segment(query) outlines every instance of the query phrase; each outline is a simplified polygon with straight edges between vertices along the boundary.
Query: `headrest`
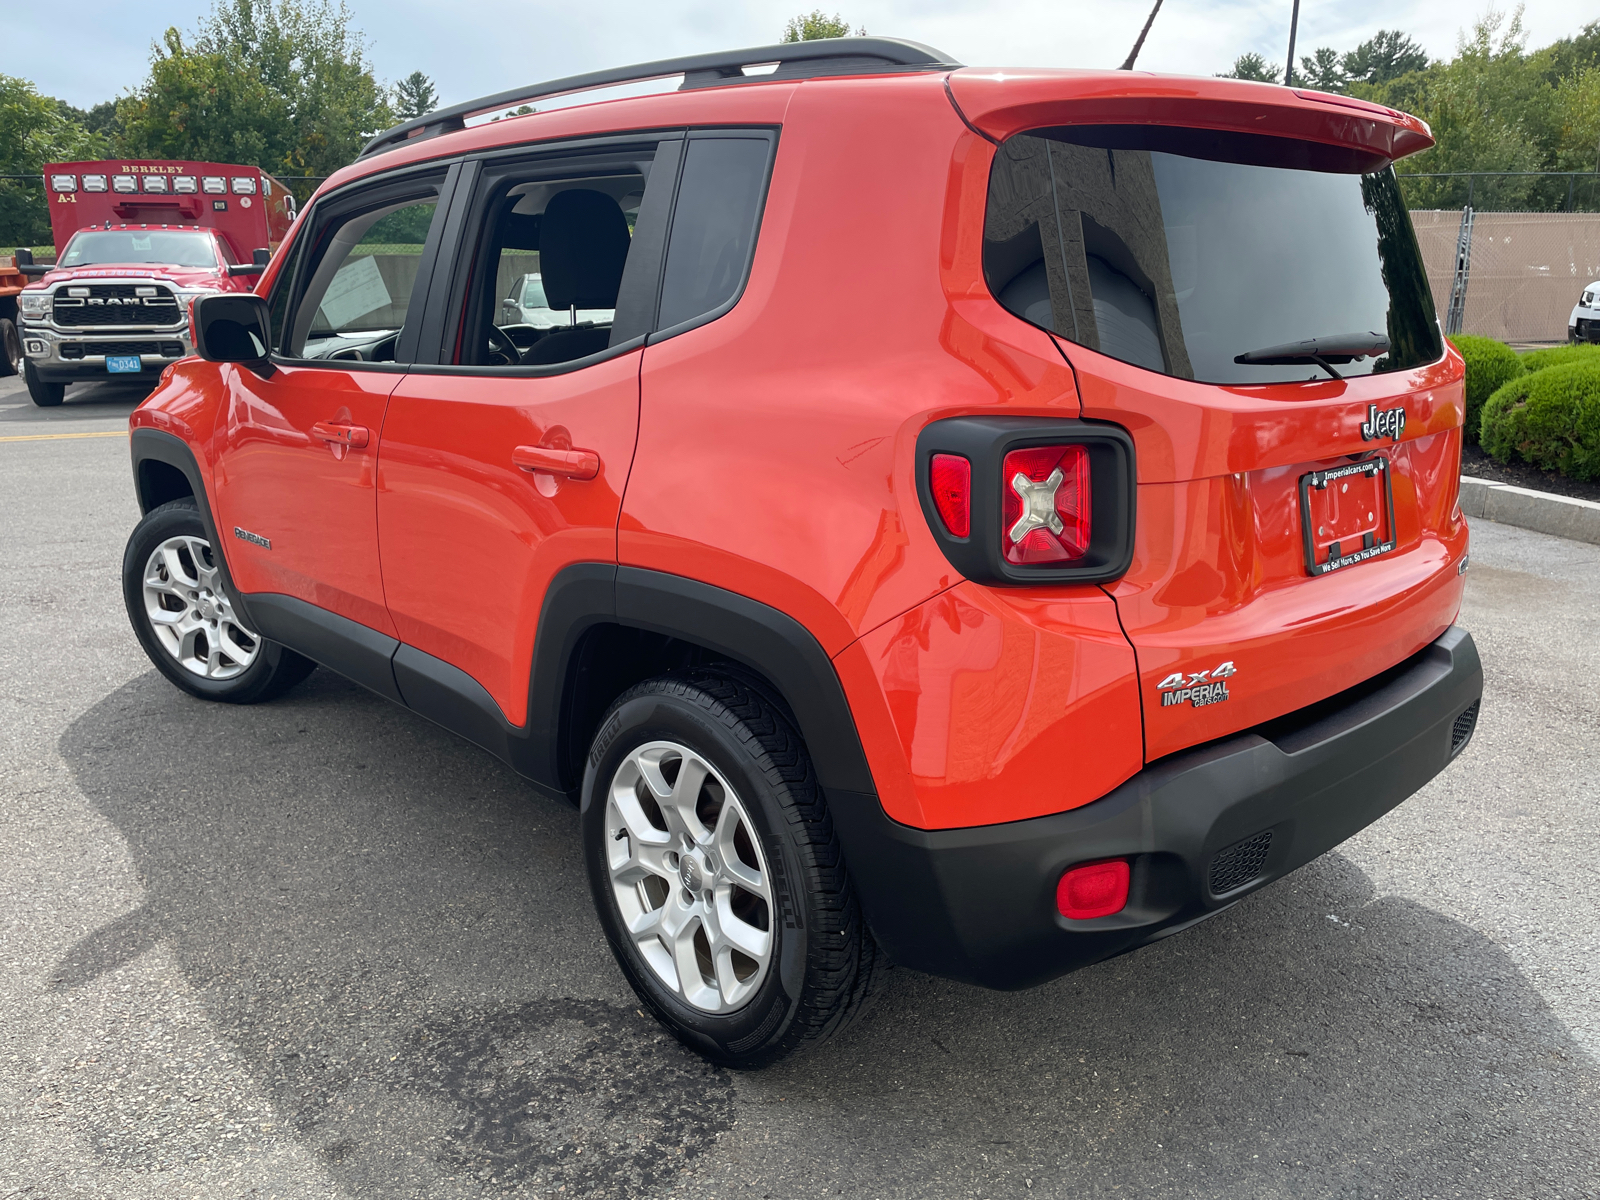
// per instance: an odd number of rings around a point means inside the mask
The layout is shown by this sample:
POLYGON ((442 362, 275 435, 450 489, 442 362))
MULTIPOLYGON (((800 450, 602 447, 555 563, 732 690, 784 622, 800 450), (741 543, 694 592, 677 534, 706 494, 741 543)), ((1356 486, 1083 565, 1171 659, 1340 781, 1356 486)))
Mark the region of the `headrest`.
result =
POLYGON ((553 195, 545 208, 539 234, 540 271, 548 305, 553 309, 606 309, 615 307, 630 239, 626 220, 617 201, 599 191, 572 188, 553 195))

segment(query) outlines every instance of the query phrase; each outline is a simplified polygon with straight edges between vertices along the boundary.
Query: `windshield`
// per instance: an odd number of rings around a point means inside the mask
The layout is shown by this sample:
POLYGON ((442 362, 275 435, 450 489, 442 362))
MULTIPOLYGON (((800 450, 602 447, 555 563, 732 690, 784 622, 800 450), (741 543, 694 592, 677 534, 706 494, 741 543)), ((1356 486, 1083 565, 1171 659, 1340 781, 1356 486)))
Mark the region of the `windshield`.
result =
POLYGON ((217 256, 210 234, 193 231, 142 230, 109 230, 105 231, 82 231, 73 236, 57 265, 66 268, 105 264, 150 263, 181 267, 214 269, 217 265, 217 256))
POLYGON ((1240 364, 1236 356, 1309 339, 1372 332, 1389 339, 1389 352, 1335 367, 1342 376, 1412 368, 1437 360, 1444 351, 1417 242, 1391 169, 1345 161, 1312 163, 1304 144, 1269 138, 1234 139, 1201 146, 1199 133, 1102 126, 1047 130, 1010 139, 995 157, 985 229, 985 274, 995 295, 1010 311, 1071 341, 1152 371, 1217 384, 1255 384, 1326 378, 1314 363, 1240 364))

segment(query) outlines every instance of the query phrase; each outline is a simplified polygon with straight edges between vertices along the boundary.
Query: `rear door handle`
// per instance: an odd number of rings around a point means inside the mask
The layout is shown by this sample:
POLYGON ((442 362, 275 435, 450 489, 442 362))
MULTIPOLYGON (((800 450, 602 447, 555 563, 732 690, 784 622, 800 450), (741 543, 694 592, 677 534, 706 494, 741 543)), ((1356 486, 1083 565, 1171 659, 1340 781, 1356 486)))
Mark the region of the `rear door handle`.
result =
POLYGON ((364 448, 369 444, 370 432, 365 426, 339 424, 319 421, 312 425, 311 432, 314 437, 332 444, 348 448, 364 448))
POLYGON ((512 453, 513 464, 520 469, 558 475, 578 480, 590 480, 596 478, 601 464, 598 454, 592 451, 579 449, 565 450, 532 446, 517 446, 512 453))

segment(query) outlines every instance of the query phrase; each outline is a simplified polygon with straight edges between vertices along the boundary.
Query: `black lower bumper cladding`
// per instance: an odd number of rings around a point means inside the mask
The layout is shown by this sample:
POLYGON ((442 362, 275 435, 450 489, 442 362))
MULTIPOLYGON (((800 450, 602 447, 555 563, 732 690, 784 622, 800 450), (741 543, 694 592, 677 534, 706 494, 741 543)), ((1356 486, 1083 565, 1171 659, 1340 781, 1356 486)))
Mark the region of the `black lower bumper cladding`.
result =
POLYGON ((904 966, 992 988, 1027 987, 1133 949, 1202 920, 1331 849, 1393 808, 1438 774, 1470 740, 1483 687, 1480 661, 1470 634, 1454 626, 1424 650, 1366 683, 1262 727, 1159 760, 1106 796, 1079 809, 1022 822, 929 832, 890 821, 874 797, 830 793, 831 806, 869 923, 892 959, 904 966), (1090 920, 1067 920, 1056 910, 1055 889, 1062 870, 1077 863, 1112 857, 1131 859, 1130 902, 1118 915, 1090 920))

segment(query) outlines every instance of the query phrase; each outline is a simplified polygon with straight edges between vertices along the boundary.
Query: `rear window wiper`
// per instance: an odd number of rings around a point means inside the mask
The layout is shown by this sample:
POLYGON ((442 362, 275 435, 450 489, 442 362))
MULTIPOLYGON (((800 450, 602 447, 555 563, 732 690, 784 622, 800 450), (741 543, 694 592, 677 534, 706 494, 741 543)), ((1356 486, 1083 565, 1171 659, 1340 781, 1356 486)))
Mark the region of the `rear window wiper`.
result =
POLYGON ((1263 348, 1235 356, 1234 363, 1248 365, 1287 365, 1306 362, 1315 363, 1336 380, 1343 377, 1329 364, 1336 363, 1344 364, 1388 353, 1391 341, 1384 334, 1365 332, 1331 335, 1263 348))

